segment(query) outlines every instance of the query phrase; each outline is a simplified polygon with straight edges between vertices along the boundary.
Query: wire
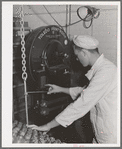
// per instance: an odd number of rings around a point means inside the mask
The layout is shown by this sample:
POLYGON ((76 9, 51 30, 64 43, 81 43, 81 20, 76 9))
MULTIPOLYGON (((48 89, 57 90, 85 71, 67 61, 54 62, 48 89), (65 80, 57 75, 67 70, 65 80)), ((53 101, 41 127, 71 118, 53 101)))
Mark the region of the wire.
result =
POLYGON ((49 25, 49 23, 44 19, 40 16, 38 15, 37 14, 34 9, 33 9, 31 5, 29 5, 27 6, 31 8, 31 9, 37 17, 41 20, 46 24, 49 25))
POLYGON ((77 14, 79 18, 83 21, 83 26, 88 29, 92 24, 93 23, 93 19, 97 19, 99 17, 100 13, 99 9, 94 9, 93 7, 87 6, 82 6, 77 9, 77 14), (82 18, 79 13, 79 10, 82 8, 85 7, 88 9, 88 14, 84 17, 86 18, 82 18), (90 20, 90 25, 88 26, 86 26, 86 22, 89 22, 90 20), (97 11, 98 13, 96 16, 97 11))
MULTIPOLYGON (((78 23, 82 21, 83 20, 79 20, 71 24, 67 25, 68 26, 67 27, 78 23)), ((66 27, 66 26, 62 26, 65 27, 66 27)))
POLYGON ((64 30, 62 26, 58 23, 48 10, 44 5, 43 6, 46 10, 48 13, 53 19, 62 29, 63 30, 64 30))
MULTIPOLYGON (((96 12, 98 12, 97 16, 94 15, 90 8, 90 6, 82 6, 77 9, 77 14, 80 19, 80 20, 77 21, 69 24, 70 25, 66 24, 65 26, 61 26, 57 21, 48 10, 44 4, 43 6, 47 12, 51 17, 58 25, 59 27, 60 25, 60 29, 61 27, 63 31, 64 30, 63 27, 68 27, 76 24, 82 21, 83 21, 83 26, 86 28, 88 28, 92 25, 93 19, 97 19, 99 17, 101 9, 100 11, 100 9, 96 9, 96 12), (79 11, 81 7, 85 7, 89 9, 90 10, 87 10, 91 12, 87 14, 85 18, 81 18, 80 13, 79 15, 79 11), (90 25, 88 26, 86 26, 86 22, 89 22, 90 20, 90 25), (91 19, 89 20, 87 20, 90 15, 91 17, 91 19)), ((31 6, 29 5, 34 13, 35 14, 42 20, 47 24, 48 24, 46 21, 38 16, 39 13, 37 13, 33 10, 31 6)), ((57 13, 61 13, 59 12, 54 12, 57 13)), ((54 13, 53 11, 52 13, 54 13)), ((27 15, 26 13, 25 15, 27 15)))
POLYGON ((84 28, 88 28, 87 29, 92 25, 93 19, 92 19, 88 22, 90 22, 90 25, 88 26, 86 26, 86 21, 83 21, 83 24, 84 28))
MULTIPOLYGON (((44 5, 43 5, 46 10, 48 13, 59 26, 63 29, 63 27, 66 27, 66 24, 65 26, 61 26, 53 17, 51 14, 44 5)), ((82 21, 83 20, 79 20, 71 24, 67 25, 67 27, 78 23, 82 21)))
MULTIPOLYGON (((56 14, 67 13, 65 11, 62 11, 58 12, 49 12, 52 14, 56 14)), ((49 13, 45 13, 41 12, 43 13, 35 13, 38 15, 47 15, 49 13)), ((33 13, 24 13, 25 17, 27 15, 36 15, 33 13)), ((75 13, 77 11, 72 11, 72 13, 75 13)))
MULTIPOLYGON (((48 13, 35 13, 37 14, 33 13, 24 13, 24 16, 31 15, 29 16, 36 15, 46 15, 48 13)), ((116 11, 118 9, 100 9, 100 13, 102 11, 110 11, 115 10, 116 11)), ((62 11, 58 12, 51 12, 51 14, 58 14, 65 13, 65 11, 62 11)), ((72 13, 75 13, 77 11, 72 11, 72 13)), ((28 4, 28 6, 29 6, 29 5, 28 4)))

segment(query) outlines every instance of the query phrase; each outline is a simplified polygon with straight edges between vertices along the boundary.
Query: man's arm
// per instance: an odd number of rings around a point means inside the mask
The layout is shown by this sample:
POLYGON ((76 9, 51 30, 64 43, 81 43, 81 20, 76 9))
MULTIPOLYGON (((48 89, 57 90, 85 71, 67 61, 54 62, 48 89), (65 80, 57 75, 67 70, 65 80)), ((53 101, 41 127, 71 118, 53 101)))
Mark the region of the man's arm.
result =
POLYGON ((51 129, 60 125, 54 118, 51 122, 47 123, 47 127, 50 129, 51 129))
POLYGON ((46 124, 41 126, 33 125, 28 125, 26 126, 32 129, 34 129, 40 131, 49 131, 51 129, 60 125, 54 118, 52 121, 46 124))
POLYGON ((47 94, 57 93, 61 93, 59 92, 64 93, 69 95, 73 98, 71 99, 76 99, 76 98, 83 90, 83 88, 81 87, 76 87, 66 88, 51 84, 46 84, 46 86, 49 86, 49 89, 47 94))
POLYGON ((107 69, 109 70, 102 71, 98 73, 94 77, 91 81, 88 87, 82 92, 80 97, 73 103, 72 103, 68 106, 55 118, 58 123, 65 127, 69 126, 71 124, 76 120, 82 117, 92 109, 98 102, 98 101, 102 99, 109 93, 110 89, 115 87, 112 85, 113 80, 114 81, 116 85, 116 76, 113 70, 110 72, 112 70, 107 69), (113 71, 113 75, 112 73, 113 71))

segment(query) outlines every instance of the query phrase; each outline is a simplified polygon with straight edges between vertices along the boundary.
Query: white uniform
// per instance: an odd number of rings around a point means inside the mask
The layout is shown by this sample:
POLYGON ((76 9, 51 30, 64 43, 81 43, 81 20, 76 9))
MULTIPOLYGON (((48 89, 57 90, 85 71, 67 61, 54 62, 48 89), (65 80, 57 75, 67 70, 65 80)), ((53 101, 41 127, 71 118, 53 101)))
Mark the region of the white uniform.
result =
POLYGON ((72 103, 63 111, 55 118, 58 123, 65 127, 66 127, 71 124, 76 120, 82 117, 88 112, 90 111, 90 117, 95 133, 96 138, 99 144, 100 143, 109 143, 109 144, 113 143, 117 143, 117 69, 115 65, 104 57, 103 53, 97 60, 90 70, 88 72, 86 75, 90 81, 90 82, 89 86, 85 89, 78 87, 74 88, 70 88, 70 94, 73 100, 75 100, 74 102, 72 103), (79 95, 77 94, 81 94, 80 95, 76 101, 75 99, 79 95))

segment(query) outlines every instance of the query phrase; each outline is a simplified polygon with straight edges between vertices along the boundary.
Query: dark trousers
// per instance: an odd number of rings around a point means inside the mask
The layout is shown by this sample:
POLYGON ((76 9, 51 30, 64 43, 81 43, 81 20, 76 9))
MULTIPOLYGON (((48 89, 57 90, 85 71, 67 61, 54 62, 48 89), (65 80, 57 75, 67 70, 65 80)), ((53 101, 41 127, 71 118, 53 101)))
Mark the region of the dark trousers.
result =
POLYGON ((78 134, 81 141, 81 143, 92 143, 93 137, 94 139, 94 134, 92 126, 90 119, 90 112, 88 113, 83 117, 75 121, 74 123, 77 134, 78 134))

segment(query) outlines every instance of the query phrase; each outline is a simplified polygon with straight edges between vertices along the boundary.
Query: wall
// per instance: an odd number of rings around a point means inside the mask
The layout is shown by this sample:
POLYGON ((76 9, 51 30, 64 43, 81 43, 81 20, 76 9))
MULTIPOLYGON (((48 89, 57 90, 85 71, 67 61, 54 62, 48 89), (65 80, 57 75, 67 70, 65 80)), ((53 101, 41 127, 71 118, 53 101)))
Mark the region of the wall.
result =
MULTIPOLYGON (((69 34, 71 39, 74 35, 86 34, 91 35, 98 39, 100 44, 99 45, 99 49, 102 54, 103 52, 105 56, 114 63, 117 64, 117 22, 118 24, 117 16, 118 12, 117 7, 116 5, 96 5, 93 7, 100 9, 100 15, 96 20, 95 18, 91 27, 87 29, 83 27, 82 21, 74 25, 71 25, 69 28, 68 26, 68 31, 67 33, 69 37, 69 34)), ((51 17, 47 12, 43 5, 25 5, 24 8, 24 12, 26 15, 25 14, 24 20, 28 22, 30 28, 33 29, 34 29, 41 26, 53 25, 57 25, 57 24, 51 17)), ((46 5, 46 7, 48 10, 59 24, 63 26, 67 25, 66 24, 66 5, 46 5)), ((81 5, 71 5, 71 23, 78 21, 79 19, 76 12, 77 10, 81 5)), ((14 6, 13 9, 13 16, 17 16, 17 11, 19 11, 19 6, 14 6)), ((66 31, 66 29, 64 26, 64 30, 66 31)))
POLYGON ((102 54, 103 52, 105 56, 106 54, 106 57, 116 64, 117 64, 117 22, 118 24, 117 19, 117 9, 116 11, 117 7, 115 6, 106 6, 106 8, 103 7, 103 9, 108 9, 105 11, 106 10, 102 10, 100 15, 98 19, 94 20, 93 27, 93 36, 98 39, 100 43, 99 48, 102 54))

